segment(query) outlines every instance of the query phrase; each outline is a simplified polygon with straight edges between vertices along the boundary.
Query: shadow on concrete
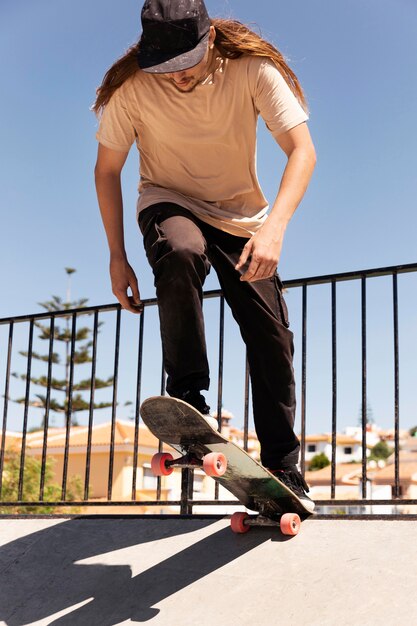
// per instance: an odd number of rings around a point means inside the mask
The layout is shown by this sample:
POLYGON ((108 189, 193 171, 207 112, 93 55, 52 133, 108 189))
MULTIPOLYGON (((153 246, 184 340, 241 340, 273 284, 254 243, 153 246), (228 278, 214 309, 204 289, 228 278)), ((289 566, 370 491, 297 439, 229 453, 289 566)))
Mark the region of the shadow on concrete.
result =
POLYGON ((18 539, 0 548, 0 618, 9 626, 22 626, 54 615, 70 607, 75 607, 70 612, 47 623, 62 626, 86 625, 91 626, 112 626, 126 620, 141 622, 148 621, 160 612, 152 606, 236 559, 272 538, 284 541, 288 538, 267 529, 235 536, 228 527, 213 532, 207 528, 208 534, 196 542, 190 537, 190 545, 171 556, 133 577, 131 565, 93 564, 77 564, 76 562, 94 556, 98 556, 132 546, 132 562, 140 568, 141 555, 145 555, 145 548, 138 550, 137 546, 200 530, 213 524, 217 519, 143 519, 76 519, 67 521, 18 539), (84 605, 78 608, 73 606, 87 601, 84 605))

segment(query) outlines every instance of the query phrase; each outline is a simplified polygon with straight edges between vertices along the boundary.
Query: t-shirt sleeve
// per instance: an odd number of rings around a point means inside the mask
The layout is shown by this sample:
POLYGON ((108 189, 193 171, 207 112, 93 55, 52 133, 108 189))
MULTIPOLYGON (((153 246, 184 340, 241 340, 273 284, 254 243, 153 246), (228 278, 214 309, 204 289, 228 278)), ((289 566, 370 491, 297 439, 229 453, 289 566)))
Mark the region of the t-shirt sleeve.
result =
POLYGON ((263 119, 267 127, 275 138, 284 132, 308 120, 309 118, 276 66, 270 59, 259 59, 257 65, 258 66, 250 69, 257 71, 254 77, 254 101, 256 108, 263 119))
POLYGON ((128 152, 136 137, 136 133, 123 97, 118 90, 113 94, 105 108, 101 117, 98 130, 96 134, 96 138, 100 143, 109 148, 117 151, 128 152))

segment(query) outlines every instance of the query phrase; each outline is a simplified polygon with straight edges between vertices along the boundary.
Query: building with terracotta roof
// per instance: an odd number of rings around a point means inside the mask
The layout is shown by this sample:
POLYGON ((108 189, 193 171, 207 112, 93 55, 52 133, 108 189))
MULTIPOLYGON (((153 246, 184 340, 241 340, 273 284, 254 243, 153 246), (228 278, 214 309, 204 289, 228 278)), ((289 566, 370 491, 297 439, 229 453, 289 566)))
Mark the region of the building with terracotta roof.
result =
MULTIPOLYGON (((116 502, 128 502, 132 500, 135 429, 134 423, 129 421, 116 420, 114 427, 113 467, 111 499, 116 502)), ((94 502, 107 501, 110 463, 111 421, 91 427, 91 453, 88 497, 91 507, 83 507, 83 513, 96 512, 103 509, 94 507, 94 502)), ((156 501, 158 480, 153 474, 151 468, 152 456, 158 451, 159 442, 142 422, 139 426, 138 438, 135 501, 156 501)), ((83 499, 87 464, 88 426, 71 426, 68 444, 68 461, 67 480, 78 478, 83 487, 79 500, 83 499)), ((47 458, 53 459, 52 468, 53 475, 52 482, 57 485, 62 485, 66 443, 66 428, 49 428, 47 435, 47 458)), ((161 489, 160 500, 179 501, 181 492, 181 470, 176 468, 171 475, 161 477, 161 489)), ((215 499, 215 483, 203 471, 197 468, 194 472, 194 498, 204 500, 215 499)), ((27 433, 26 440, 26 455, 41 460, 44 442, 44 430, 27 433)), ((244 446, 243 432, 230 426, 231 414, 224 410, 223 434, 239 445, 244 446)), ((138 504, 123 508, 124 513, 144 513, 175 512, 168 507, 143 506, 138 504)), ((20 450, 23 434, 6 432, 6 460, 8 450, 20 450)), ((248 434, 248 451, 255 458, 259 458, 259 446, 255 433, 248 434)), ((220 499, 227 500, 236 499, 227 491, 221 488, 220 499)), ((120 505, 105 507, 107 513, 120 512, 120 505)), ((177 455, 170 446, 164 444, 162 450, 177 455)), ((204 512, 211 512, 205 507, 204 512)))
MULTIPOLYGON (((345 434, 337 434, 336 439, 336 464, 356 462, 360 462, 362 458, 362 442, 358 438, 345 434)), ((332 434, 320 434, 318 435, 306 435, 305 458, 307 465, 316 455, 324 453, 330 461, 332 458, 332 434)), ((367 442, 367 455, 369 457, 371 445, 367 442)))
MULTIPOLYGON (((402 499, 417 499, 417 437, 408 437, 403 443, 399 455, 399 494, 402 499)), ((387 499, 395 496, 395 460, 392 455, 385 466, 371 471, 369 476, 372 486, 373 491, 381 493, 383 489, 387 499)), ((393 508, 405 513, 417 513, 417 507, 409 505, 398 505, 393 508)))
MULTIPOLYGON (((116 420, 114 430, 114 440, 112 486, 112 501, 128 501, 132 499, 133 469, 135 426, 132 422, 116 420)), ((111 422, 93 425, 91 433, 91 453, 89 487, 89 501, 107 501, 110 460, 111 422)), ((154 500, 156 496, 156 488, 157 480, 151 472, 151 458, 158 449, 158 441, 142 423, 139 428, 138 445, 138 463, 136 473, 136 500, 154 500)), ((84 489, 87 461, 88 428, 83 426, 71 426, 68 447, 68 480, 75 477, 80 479, 84 489)), ((49 428, 47 435, 47 459, 53 459, 52 471, 53 475, 52 482, 59 485, 62 483, 66 441, 66 430, 62 428, 49 428)), ((41 459, 44 440, 44 430, 27 433, 26 444, 26 455, 41 459)), ((171 492, 177 488, 180 478, 176 475, 172 477, 162 477, 161 499, 170 499, 171 492)), ((21 433, 6 433, 6 460, 8 450, 16 450, 20 448, 22 439, 21 433)), ((124 512, 146 512, 146 507, 133 507, 124 512)), ((168 450, 168 445, 163 448, 168 450)))
MULTIPOLYGON (((318 510, 322 513, 343 512, 351 514, 369 512, 386 513, 390 514, 399 512, 410 513, 417 513, 416 507, 402 505, 394 500, 392 504, 375 507, 361 505, 359 501, 362 497, 362 463, 338 463, 335 467, 335 497, 333 505, 320 507, 320 500, 331 500, 331 480, 332 472, 331 465, 316 471, 307 471, 305 477, 310 487, 310 495, 316 502, 318 510), (358 506, 338 506, 338 500, 358 500, 358 506)), ((395 458, 392 454, 387 460, 378 462, 372 461, 367 464, 367 500, 390 500, 395 498, 395 458)), ((402 448, 399 453, 399 494, 402 499, 417 499, 417 438, 402 436, 402 448)))

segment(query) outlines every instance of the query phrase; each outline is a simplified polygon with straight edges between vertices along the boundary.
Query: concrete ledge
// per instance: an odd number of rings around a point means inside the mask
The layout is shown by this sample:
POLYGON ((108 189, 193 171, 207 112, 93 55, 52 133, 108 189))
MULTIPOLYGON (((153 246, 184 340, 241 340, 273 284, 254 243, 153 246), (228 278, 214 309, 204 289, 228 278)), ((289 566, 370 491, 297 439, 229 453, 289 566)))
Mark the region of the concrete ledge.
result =
POLYGON ((107 626, 147 622, 157 625, 212 625, 214 621, 228 625, 281 624, 287 626, 339 626, 414 623, 417 619, 417 560, 415 548, 416 522, 355 520, 308 520, 303 523, 301 533, 295 538, 283 537, 277 529, 257 528, 243 536, 231 533, 228 519, 214 516, 194 518, 133 518, 34 519, 0 519, 0 624, 11 625, 107 626))

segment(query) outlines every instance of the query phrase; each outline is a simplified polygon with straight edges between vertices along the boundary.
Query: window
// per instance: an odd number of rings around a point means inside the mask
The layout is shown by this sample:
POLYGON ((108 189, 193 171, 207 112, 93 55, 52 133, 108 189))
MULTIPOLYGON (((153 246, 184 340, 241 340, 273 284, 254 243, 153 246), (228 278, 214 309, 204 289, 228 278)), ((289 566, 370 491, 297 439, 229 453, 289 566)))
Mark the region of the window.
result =
POLYGON ((316 452, 317 447, 316 444, 308 444, 307 447, 307 452, 312 453, 316 452))
POLYGON ((157 478, 153 473, 151 469, 150 465, 144 465, 143 468, 143 489, 150 490, 155 489, 156 491, 157 487, 157 478))
POLYGON ((350 446, 346 446, 348 447, 344 447, 344 454, 347 455, 352 455, 353 453, 353 448, 350 446))

